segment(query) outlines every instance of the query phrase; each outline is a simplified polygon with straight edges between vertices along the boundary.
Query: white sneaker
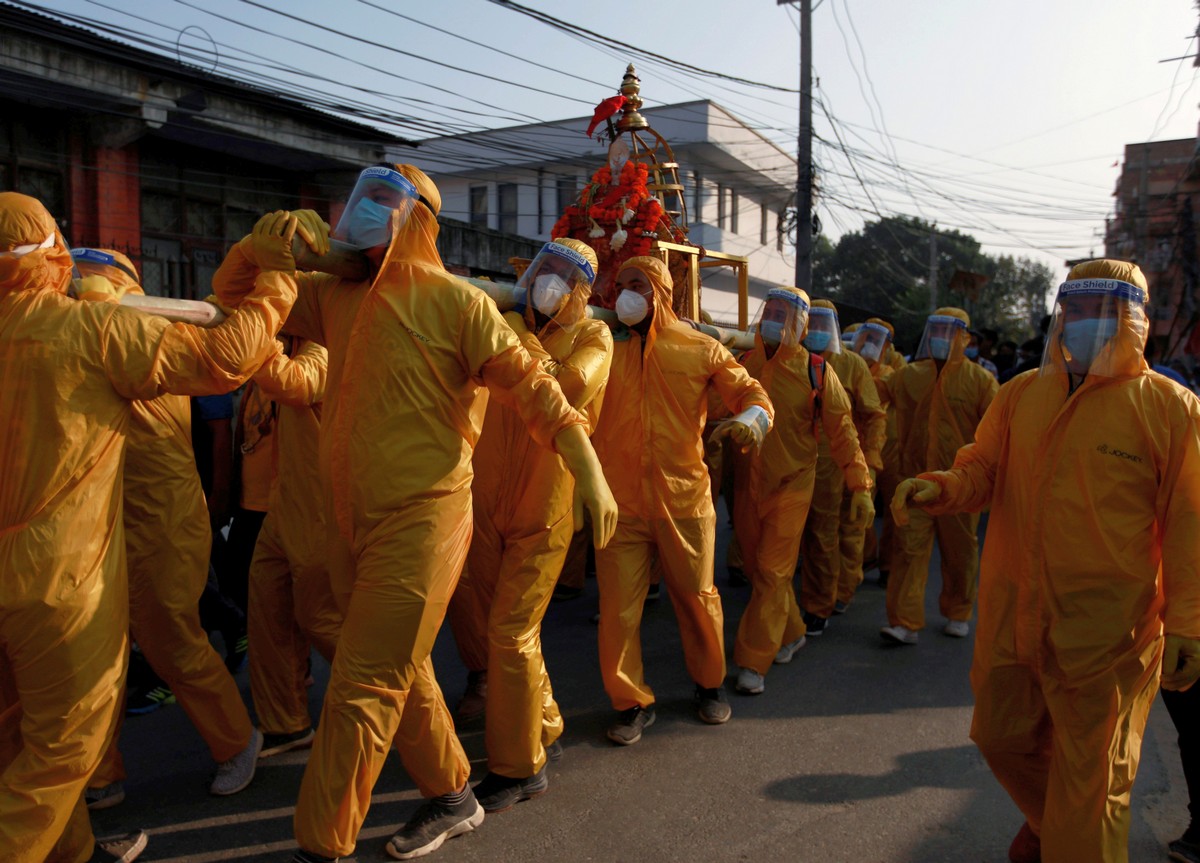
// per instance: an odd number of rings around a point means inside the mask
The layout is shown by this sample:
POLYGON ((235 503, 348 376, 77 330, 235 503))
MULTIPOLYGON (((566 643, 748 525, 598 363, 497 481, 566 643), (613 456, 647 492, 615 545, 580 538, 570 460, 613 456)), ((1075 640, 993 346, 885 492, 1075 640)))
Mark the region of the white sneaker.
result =
POLYGON ((880 631, 881 636, 887 640, 894 641, 900 644, 909 645, 914 645, 918 643, 918 632, 902 626, 897 625, 893 626, 883 627, 880 631))
POLYGON ((781 647, 774 658, 774 663, 782 665, 790 663, 795 655, 806 643, 806 635, 801 637, 781 647))
POLYGON ((736 684, 736 689, 739 693, 748 694, 761 694, 765 688, 765 683, 764 676, 753 670, 748 668, 741 668, 738 674, 736 684))
POLYGON ((969 635, 970 629, 968 621, 956 620, 949 620, 943 629, 944 634, 953 637, 960 638, 964 638, 969 635))
POLYGON ((247 787, 254 777, 258 758, 263 746, 264 738, 261 731, 255 727, 247 747, 231 759, 218 765, 216 775, 210 787, 210 793, 221 796, 227 796, 237 793, 247 787))

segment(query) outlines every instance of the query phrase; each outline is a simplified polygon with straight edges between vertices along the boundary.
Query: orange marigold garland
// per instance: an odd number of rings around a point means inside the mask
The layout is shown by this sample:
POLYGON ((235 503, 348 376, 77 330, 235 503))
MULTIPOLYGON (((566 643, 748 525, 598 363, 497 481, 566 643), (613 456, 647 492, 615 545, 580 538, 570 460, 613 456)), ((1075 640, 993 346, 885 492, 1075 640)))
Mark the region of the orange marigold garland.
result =
POLYGON ((629 159, 622 167, 616 183, 612 182, 611 168, 606 165, 597 170, 575 203, 568 206, 551 231, 552 238, 571 237, 587 242, 596 252, 599 265, 592 302, 612 309, 615 302, 612 281, 623 262, 632 257, 649 254, 654 241, 659 238, 683 242, 685 236, 665 215, 661 202, 647 191, 648 169, 646 164, 629 159))

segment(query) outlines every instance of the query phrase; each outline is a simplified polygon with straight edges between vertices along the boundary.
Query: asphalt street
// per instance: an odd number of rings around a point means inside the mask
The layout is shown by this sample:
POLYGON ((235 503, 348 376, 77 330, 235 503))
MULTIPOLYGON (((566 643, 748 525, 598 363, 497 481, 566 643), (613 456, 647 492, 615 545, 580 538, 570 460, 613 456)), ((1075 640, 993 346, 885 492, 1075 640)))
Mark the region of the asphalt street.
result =
MULTIPOLYGON (((726 726, 708 727, 696 720, 670 603, 666 597, 647 606, 643 630, 647 677, 658 697, 658 721, 635 747, 617 748, 603 738, 613 714, 602 689, 597 664, 594 579, 581 599, 552 605, 544 626, 544 652, 566 723, 564 759, 550 767, 550 793, 487 819, 476 832, 449 842, 430 859, 453 861, 712 861, 787 861, 923 863, 958 861, 1001 863, 1022 820, 968 738, 972 701, 967 677, 974 640, 944 637, 937 612, 938 564, 935 556, 927 599, 929 627, 916 647, 886 647, 877 633, 884 620, 884 595, 871 572, 850 609, 799 652, 792 664, 772 669, 763 696, 730 695, 734 718, 726 726)), ((152 834, 143 861, 285 861, 291 858, 293 805, 308 753, 296 751, 262 762, 253 784, 238 796, 217 799, 206 792, 214 764, 181 709, 174 704, 149 715, 127 718, 122 743, 129 776, 125 803, 92 816, 98 835, 143 827, 152 834)), ((1187 826, 1187 799, 1172 725, 1159 700, 1151 715, 1133 798, 1131 861, 1166 860, 1165 845, 1187 826)), ((383 845, 420 800, 393 753, 382 773, 354 860, 388 861, 383 845)), ((445 628, 434 652, 439 679, 452 707, 463 690, 465 674, 445 628)), ((728 649, 750 590, 727 587, 721 563, 716 576, 724 601, 728 649)), ((486 771, 482 723, 459 728, 477 782, 486 771)), ((309 704, 317 718, 327 669, 319 659, 309 704)), ((718 561, 728 534, 723 515, 718 561)), ((247 675, 237 677, 249 702, 247 675)))

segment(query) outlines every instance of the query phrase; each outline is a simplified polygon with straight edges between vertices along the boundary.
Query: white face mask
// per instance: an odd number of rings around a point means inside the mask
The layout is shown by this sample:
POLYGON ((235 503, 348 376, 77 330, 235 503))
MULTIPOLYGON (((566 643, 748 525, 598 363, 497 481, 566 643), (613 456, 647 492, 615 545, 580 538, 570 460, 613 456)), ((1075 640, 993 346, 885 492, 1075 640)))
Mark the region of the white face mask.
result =
POLYGON ((564 280, 558 274, 544 274, 536 277, 532 293, 532 301, 534 306, 538 311, 547 316, 552 316, 558 311, 564 298, 569 292, 569 288, 564 280))
POLYGON ((649 311, 649 306, 644 296, 635 290, 624 289, 618 297, 615 304, 615 310, 620 321, 627 326, 633 326, 644 320, 649 311))
POLYGON ((863 344, 859 355, 869 362, 873 362, 879 359, 881 351, 881 346, 869 342, 863 344))

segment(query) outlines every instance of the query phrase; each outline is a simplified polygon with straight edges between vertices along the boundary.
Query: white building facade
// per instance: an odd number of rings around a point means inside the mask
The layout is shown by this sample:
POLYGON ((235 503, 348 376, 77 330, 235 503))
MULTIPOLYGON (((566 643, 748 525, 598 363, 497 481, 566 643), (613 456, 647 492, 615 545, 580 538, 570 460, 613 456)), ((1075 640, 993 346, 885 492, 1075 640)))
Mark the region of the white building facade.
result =
MULTIPOLYGON (((685 195, 689 241, 708 250, 747 257, 749 264, 751 317, 770 286, 793 283, 794 263, 793 251, 779 231, 780 217, 794 199, 796 160, 717 104, 704 100, 642 109, 642 115, 673 149, 685 195)), ((558 218, 607 158, 607 142, 584 136, 590 118, 575 119, 423 140, 416 149, 395 153, 396 159, 415 163, 432 176, 442 193, 443 216, 545 242, 558 218)), ((724 268, 702 271, 701 307, 719 322, 737 322, 737 280, 724 268)))

